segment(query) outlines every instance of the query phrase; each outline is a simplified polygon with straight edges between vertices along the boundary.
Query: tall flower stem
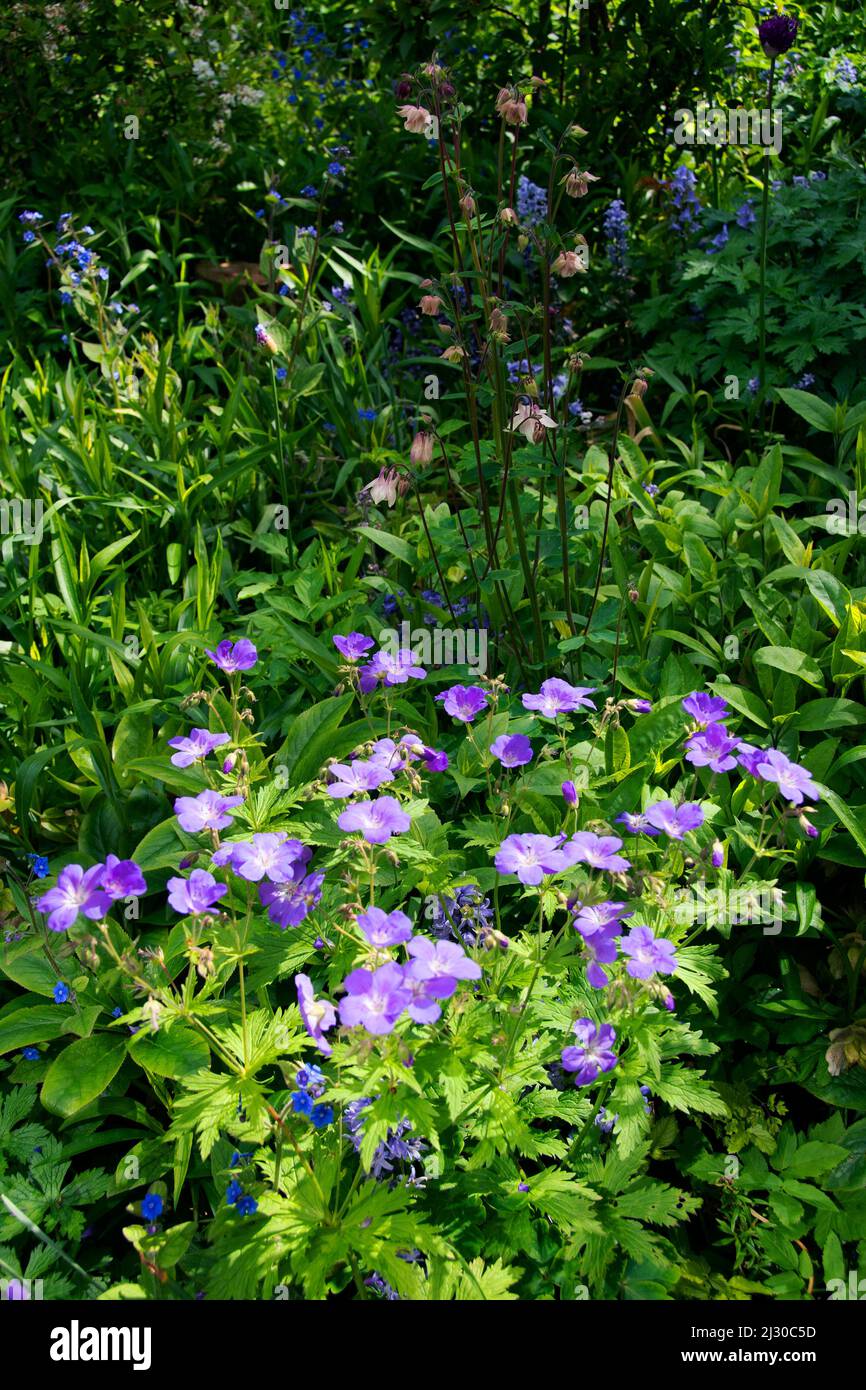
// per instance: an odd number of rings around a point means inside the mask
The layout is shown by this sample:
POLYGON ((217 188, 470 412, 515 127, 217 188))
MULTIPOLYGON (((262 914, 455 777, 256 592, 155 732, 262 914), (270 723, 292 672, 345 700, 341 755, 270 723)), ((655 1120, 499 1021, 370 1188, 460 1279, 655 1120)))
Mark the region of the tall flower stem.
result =
MULTIPOLYGON (((759 365, 758 370, 759 428, 762 434, 764 427, 766 394, 765 371, 766 339, 766 278, 769 213, 770 154, 768 145, 763 156, 762 179, 761 231, 759 261, 759 365)), ((772 56, 770 60, 768 98, 768 107, 772 121, 776 58, 772 56)))

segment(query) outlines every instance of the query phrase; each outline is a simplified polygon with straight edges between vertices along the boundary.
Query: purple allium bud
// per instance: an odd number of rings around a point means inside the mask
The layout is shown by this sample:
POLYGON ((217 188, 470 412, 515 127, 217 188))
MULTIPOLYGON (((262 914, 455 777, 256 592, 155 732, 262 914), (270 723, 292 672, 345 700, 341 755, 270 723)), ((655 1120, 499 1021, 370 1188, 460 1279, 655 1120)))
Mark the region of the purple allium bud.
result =
POLYGON ((765 55, 772 59, 788 51, 796 40, 799 22, 798 18, 785 14, 776 14, 763 21, 758 28, 758 35, 765 55))

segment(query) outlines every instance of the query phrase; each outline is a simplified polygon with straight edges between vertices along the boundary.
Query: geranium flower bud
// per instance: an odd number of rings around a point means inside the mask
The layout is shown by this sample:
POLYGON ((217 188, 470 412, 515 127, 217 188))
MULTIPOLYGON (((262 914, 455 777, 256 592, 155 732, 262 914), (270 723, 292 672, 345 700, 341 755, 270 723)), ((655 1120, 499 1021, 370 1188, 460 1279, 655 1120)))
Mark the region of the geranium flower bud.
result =
POLYGON ((724 846, 721 841, 717 840, 713 842, 711 860, 713 867, 717 869, 722 867, 724 863, 724 846))
POLYGON ((574 806, 578 805, 578 795, 573 781, 564 781, 561 787, 563 797, 568 804, 574 806))
POLYGON ((427 465, 432 462, 433 452, 433 435, 422 430, 415 433, 410 450, 410 461, 416 465, 427 465))

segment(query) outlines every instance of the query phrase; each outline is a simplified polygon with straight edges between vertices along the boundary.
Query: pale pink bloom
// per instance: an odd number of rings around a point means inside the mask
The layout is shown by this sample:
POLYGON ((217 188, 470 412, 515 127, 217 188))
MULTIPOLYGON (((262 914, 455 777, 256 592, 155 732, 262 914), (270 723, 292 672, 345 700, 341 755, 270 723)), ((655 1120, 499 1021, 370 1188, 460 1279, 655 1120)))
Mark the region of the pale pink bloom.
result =
POLYGON ((509 206, 502 209, 499 214, 500 221, 505 225, 518 225, 519 221, 518 216, 514 208, 509 206))
POLYGON ((587 269, 583 258, 573 251, 562 251, 551 264, 551 271, 562 278, 569 278, 587 269))
POLYGON ((419 303, 419 307, 422 315, 431 316, 437 315, 440 310, 442 303, 442 299, 436 295, 423 295, 419 303))
POLYGON ((404 128, 411 133, 429 134, 432 128, 433 116, 427 109, 422 106, 405 105, 398 108, 397 114, 404 120, 404 128))
POLYGON ((386 502, 390 508, 395 504, 397 498, 400 476, 396 469, 383 467, 376 479, 367 484, 361 491, 365 495, 376 504, 386 502))
POLYGON ((413 465, 425 465, 432 462, 433 452, 433 435, 425 431, 418 431, 414 436, 410 450, 410 460, 413 465))
POLYGON ((464 348, 456 344, 452 344, 442 352, 441 358, 449 362, 458 363, 464 359, 466 355, 464 348))
POLYGON ((510 431, 521 433, 527 438, 536 443, 542 443, 547 428, 557 428, 556 422, 538 403, 519 403, 516 408, 510 424, 510 431))
POLYGON ((575 165, 563 181, 567 195, 574 198, 585 196, 588 192, 589 183, 598 181, 597 177, 586 171, 580 172, 575 165))
POLYGON ((508 124, 518 125, 527 124, 527 107, 525 101, 517 89, 502 88, 497 95, 496 110, 508 124))

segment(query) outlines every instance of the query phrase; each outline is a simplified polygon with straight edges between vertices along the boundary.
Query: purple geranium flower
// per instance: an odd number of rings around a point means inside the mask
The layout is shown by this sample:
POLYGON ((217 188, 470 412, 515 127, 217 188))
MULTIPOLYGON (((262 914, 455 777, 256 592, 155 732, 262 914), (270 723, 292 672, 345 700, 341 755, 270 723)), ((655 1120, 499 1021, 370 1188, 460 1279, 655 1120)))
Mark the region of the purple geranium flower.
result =
POLYGON ((333 1050, 323 1034, 335 1025, 337 1016, 335 1008, 329 1001, 316 999, 312 983, 306 974, 297 974, 295 978, 298 1005, 304 1027, 319 1049, 325 1055, 330 1055, 333 1050))
POLYGON ((404 832, 410 828, 411 822, 410 817, 401 807, 397 799, 391 796, 380 796, 375 801, 369 800, 356 802, 341 813, 338 819, 338 826, 345 831, 360 831, 369 844, 382 844, 387 842, 392 834, 404 832))
POLYGON ((730 716, 731 711, 722 697, 714 697, 705 692, 695 691, 682 700, 682 705, 686 712, 690 714, 697 724, 702 727, 715 723, 722 723, 730 716))
POLYGON ((414 958, 408 967, 409 976, 417 979, 434 980, 449 985, 448 994, 453 993, 460 979, 480 979, 482 973, 480 965, 465 954, 463 947, 454 942, 446 940, 433 941, 417 935, 407 945, 407 953, 414 958))
POLYGON ((390 1033, 401 1014, 411 1001, 413 995, 403 982, 404 971, 398 964, 391 962, 374 971, 357 968, 346 977, 344 984, 347 993, 339 1005, 340 1020, 345 1027, 361 1025, 370 1033, 377 1035, 390 1033))
POLYGON ((650 824, 646 815, 641 813, 635 813, 623 812, 615 817, 615 823, 622 824, 629 833, 636 834, 643 833, 654 837, 660 832, 650 824))
POLYGON ((647 807, 646 818, 655 831, 666 833, 671 839, 682 840, 685 834, 700 827, 704 821, 704 813, 699 803, 687 802, 677 808, 671 800, 662 800, 647 807))
POLYGON ((632 912, 625 910, 627 905, 621 902, 606 901, 595 905, 587 905, 579 904, 574 916, 573 925, 586 940, 596 932, 606 930, 612 923, 621 928, 622 919, 632 916, 632 912))
POLYGON ((350 661, 357 661, 367 653, 374 645, 373 639, 356 632, 352 632, 346 636, 334 635, 332 641, 343 656, 350 661))
POLYGON ((543 717, 554 719, 561 714, 572 713, 581 708, 595 709, 595 703, 586 697, 595 691, 595 687, 575 687, 560 678, 551 678, 543 681, 539 694, 527 694, 522 697, 522 706, 536 712, 543 717))
MULTIPOLYGON (((289 839, 285 832, 261 832, 253 835, 252 840, 234 843, 231 847, 230 865, 238 876, 250 882, 259 882, 266 877, 274 883, 297 881, 299 868, 310 858, 311 853, 298 839, 289 839)), ((219 850, 214 857, 215 862, 219 854, 219 850)))
POLYGON ((170 878, 167 883, 169 904, 179 913, 183 915, 198 914, 209 910, 228 890, 226 885, 218 883, 208 871, 200 869, 194 869, 188 878, 178 877, 170 878))
POLYGON ((616 1066, 617 1058, 611 1047, 617 1037, 612 1026, 607 1023, 597 1027, 590 1019, 582 1018, 574 1023, 573 1030, 579 1041, 579 1045, 566 1047, 561 1054, 562 1066, 567 1071, 575 1073, 575 1086, 591 1085, 602 1072, 608 1072, 616 1066))
POLYGON ((403 984, 411 994, 411 1001, 407 1006, 407 1012, 414 1022, 428 1024, 436 1022, 441 1015, 440 999, 448 997, 453 993, 453 981, 446 977, 439 978, 416 974, 415 969, 416 963, 412 962, 403 975, 403 984))
POLYGON ((205 830, 219 830, 232 824, 232 818, 227 812, 244 801, 242 796, 225 796, 208 788, 194 797, 185 797, 177 798, 174 803, 174 811, 182 828, 189 833, 195 833, 205 830))
POLYGON ((356 915, 356 921, 370 944, 378 948, 384 948, 410 941, 412 936, 412 925, 408 916, 398 909, 388 913, 372 905, 365 913, 356 915))
POLYGON ((775 782, 784 796, 795 805, 801 805, 806 797, 817 800, 820 796, 819 790, 808 770, 789 760, 786 755, 776 748, 765 751, 757 765, 758 775, 765 780, 775 782))
POLYGON ((587 982, 595 989, 604 988, 609 982, 609 977, 601 966, 614 963, 617 958, 617 949, 615 941, 621 930, 621 923, 613 921, 598 930, 586 931, 576 920, 576 924, 584 942, 585 954, 588 959, 587 972, 587 982))
POLYGON ((402 649, 395 654, 382 650, 376 653, 370 662, 365 666, 360 668, 360 689, 365 693, 372 691, 381 680, 388 687, 407 683, 410 678, 422 680, 426 677, 426 670, 417 664, 417 657, 411 650, 402 649))
POLYGON ((54 931, 64 931, 73 925, 79 913, 92 920, 102 919, 111 906, 112 898, 99 887, 104 871, 104 865, 98 864, 85 871, 81 865, 71 864, 60 870, 56 884, 37 900, 36 905, 39 910, 48 913, 48 927, 54 931))
POLYGON ((472 722, 476 717, 487 705, 487 694, 481 687, 471 686, 455 685, 446 692, 435 697, 438 702, 442 702, 447 713, 458 720, 468 723, 472 722))
POLYGON ((139 867, 131 860, 120 860, 113 854, 108 854, 100 881, 101 889, 114 901, 143 894, 147 891, 147 884, 139 867))
POLYGON ((168 740, 168 745, 178 750, 170 759, 172 764, 180 768, 186 768, 196 761, 205 759, 210 752, 230 741, 230 735, 226 733, 212 734, 207 729, 193 728, 188 737, 180 736, 168 740))
POLYGON ((713 772, 720 773, 734 768, 737 764, 737 758, 733 754, 737 750, 739 741, 728 734, 724 725, 719 723, 711 723, 705 730, 693 733, 686 741, 687 752, 684 757, 696 767, 709 766, 713 772))
POLYGON ((579 863, 584 863, 593 868, 615 872, 622 872, 630 868, 630 862, 618 853, 622 846, 622 840, 614 836, 600 836, 590 831, 581 831, 575 833, 567 844, 562 847, 569 867, 579 863))
POLYGON ((329 768, 329 772, 336 780, 327 786, 328 794, 333 798, 345 798, 375 789, 383 783, 393 781, 395 775, 383 762, 373 761, 356 761, 350 764, 332 763, 329 768))
POLYGON ((757 748, 745 742, 738 742, 737 747, 737 759, 741 767, 753 777, 759 778, 758 765, 764 761, 766 750, 757 748))
POLYGON ((381 738, 373 743, 370 761, 384 766, 393 771, 403 770, 411 762, 418 761, 423 755, 424 745, 419 736, 411 733, 403 736, 398 743, 390 738, 381 738))
POLYGON ((449 765, 449 761, 447 753, 443 750, 436 750, 425 746, 423 750, 423 759, 425 767, 428 771, 435 772, 440 772, 446 770, 449 765))
POLYGON ((215 651, 205 649, 206 655, 223 671, 227 673, 250 670, 256 663, 258 654, 256 648, 249 639, 244 638, 235 643, 225 639, 220 642, 215 651))
POLYGON ((283 930, 290 926, 297 926, 305 919, 321 899, 321 892, 325 873, 317 872, 297 880, 277 883, 261 883, 259 887, 260 902, 268 909, 268 917, 283 930))
POLYGON ((677 965, 674 942, 661 938, 657 939, 647 926, 635 926, 621 941, 621 948, 624 954, 630 957, 626 972, 634 978, 647 980, 655 973, 664 974, 673 974, 677 965))
POLYGON ((561 848, 562 838, 536 834, 512 834, 503 841, 494 859, 495 866, 500 873, 515 873, 522 883, 528 885, 539 885, 544 875, 555 873, 566 867, 566 860, 561 848))
POLYGON ((491 754, 498 758, 504 767, 512 767, 523 766, 531 762, 533 755, 532 745, 528 737, 521 734, 499 736, 490 747, 491 754))

